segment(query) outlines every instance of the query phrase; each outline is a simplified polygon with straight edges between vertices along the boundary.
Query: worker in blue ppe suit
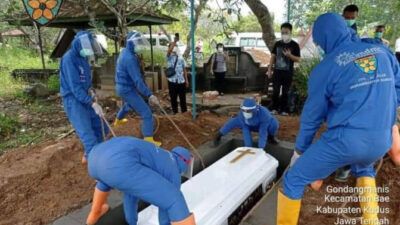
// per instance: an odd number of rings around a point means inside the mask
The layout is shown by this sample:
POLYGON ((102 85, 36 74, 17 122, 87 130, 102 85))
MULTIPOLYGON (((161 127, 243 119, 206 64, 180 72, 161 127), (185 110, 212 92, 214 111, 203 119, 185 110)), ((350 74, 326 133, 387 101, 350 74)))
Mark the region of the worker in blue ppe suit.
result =
POLYGON ((95 55, 102 55, 102 48, 90 32, 83 31, 76 34, 70 48, 61 59, 60 68, 60 93, 62 98, 64 109, 70 122, 74 128, 76 133, 83 144, 84 150, 84 156, 81 161, 86 164, 86 159, 93 146, 103 141, 103 134, 102 127, 104 127, 104 134, 108 134, 108 129, 100 124, 102 123, 100 116, 103 114, 101 107, 95 102, 94 96, 89 93, 92 86, 91 67, 90 62, 94 61, 95 55))
POLYGON ((214 145, 218 145, 220 141, 221 137, 227 134, 232 130, 236 128, 241 129, 243 134, 244 144, 247 147, 253 147, 253 142, 251 132, 258 132, 259 138, 258 143, 258 147, 264 149, 267 144, 267 140, 273 144, 277 144, 275 137, 278 130, 279 124, 276 118, 275 119, 267 109, 257 104, 254 98, 246 98, 241 105, 241 110, 236 117, 231 118, 219 131, 216 136, 214 140, 214 145))
POLYGON ((189 164, 193 162, 191 153, 186 149, 182 147, 176 147, 170 152, 158 147, 154 144, 143 140, 131 137, 116 137, 98 145, 94 148, 89 156, 88 163, 89 175, 98 181, 95 190, 92 205, 92 209, 87 220, 87 224, 91 225, 96 223, 101 216, 106 213, 109 207, 105 202, 109 191, 114 188, 120 191, 124 194, 123 202, 126 221, 130 225, 136 225, 138 218, 137 212, 139 199, 159 207, 159 225, 195 225, 194 215, 190 213, 183 195, 180 190, 181 182, 181 176, 188 168, 189 164))
MULTIPOLYGON (((387 45, 383 42, 382 36, 384 32, 384 28, 385 29, 383 25, 380 25, 376 27, 375 36, 374 38, 360 38, 354 30, 350 28, 349 29, 352 34, 352 40, 355 41, 360 41, 365 43, 376 44, 380 45, 385 48, 389 51, 391 51, 390 50, 387 45)), ((349 177, 350 177, 351 168, 348 164, 347 166, 338 169, 336 172, 335 180, 339 182, 347 182, 349 177)))
POLYGON ((159 105, 159 101, 152 93, 145 83, 140 68, 140 61, 137 52, 145 48, 148 44, 147 40, 138 33, 136 32, 132 32, 127 35, 126 47, 121 52, 117 62, 115 83, 116 81, 116 92, 121 97, 124 102, 123 106, 119 111, 114 125, 117 126, 128 122, 124 118, 129 111, 133 109, 139 114, 143 121, 142 128, 142 133, 146 141, 152 142, 159 146, 162 144, 154 140, 153 135, 153 131, 154 123, 151 109, 142 96, 148 98, 149 102, 154 105, 159 105))
POLYGON ((392 127, 395 123, 396 109, 399 103, 397 96, 400 96, 400 70, 395 58, 387 49, 379 46, 361 42, 353 42, 349 31, 343 18, 333 12, 319 16, 313 27, 313 41, 325 51, 325 56, 311 73, 308 85, 308 97, 302 112, 300 129, 297 138, 290 168, 284 176, 283 183, 283 189, 279 191, 277 225, 297 225, 301 202, 305 186, 317 180, 324 179, 337 169, 346 165, 351 165, 352 174, 357 178, 356 185, 361 188, 368 188, 369 191, 359 193, 364 201, 359 203, 363 212, 362 224, 368 224, 375 225, 379 224, 377 214, 379 208, 376 196, 375 172, 373 164, 387 152, 391 146, 392 138, 392 127), (321 138, 312 144, 315 134, 324 121, 327 125, 327 131, 322 134, 321 138))

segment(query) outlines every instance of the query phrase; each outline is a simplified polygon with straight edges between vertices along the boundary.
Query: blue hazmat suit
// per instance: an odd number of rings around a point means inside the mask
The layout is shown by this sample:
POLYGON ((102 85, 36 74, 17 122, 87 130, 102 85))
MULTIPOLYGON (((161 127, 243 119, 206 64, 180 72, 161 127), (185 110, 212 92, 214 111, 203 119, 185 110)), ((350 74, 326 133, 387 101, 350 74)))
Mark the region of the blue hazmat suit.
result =
POLYGON ((181 178, 180 174, 187 170, 187 165, 181 158, 191 160, 191 155, 189 151, 181 147, 176 147, 170 152, 158 147, 152 143, 132 137, 115 137, 94 147, 88 159, 88 168, 90 176, 98 181, 96 187, 103 192, 107 192, 114 188, 124 193, 123 203, 126 221, 130 225, 136 225, 138 218, 138 199, 142 200, 158 207, 159 209, 159 221, 160 225, 170 225, 171 221, 180 221, 188 217, 190 213, 183 195, 180 190, 181 182, 181 178))
POLYGON ((324 50, 326 54, 325 58, 317 65, 311 73, 308 84, 308 96, 301 117, 300 129, 296 141, 295 147, 302 155, 284 176, 283 187, 284 194, 293 200, 302 198, 305 186, 317 180, 324 179, 340 167, 351 165, 351 171, 355 177, 375 177, 375 172, 373 164, 389 150, 392 140, 391 130, 395 122, 396 109, 399 104, 398 96, 400 96, 400 70, 395 58, 386 48, 376 45, 360 42, 354 42, 343 18, 339 14, 328 13, 321 16, 314 24, 313 35, 314 42, 324 50), (312 144, 315 134, 324 121, 327 126, 327 131, 322 134, 321 138, 312 144))
POLYGON ((153 137, 153 129, 154 123, 152 113, 150 107, 144 100, 141 95, 145 97, 150 97, 152 93, 143 80, 140 68, 140 62, 138 57, 135 53, 135 47, 134 43, 128 41, 130 36, 128 35, 126 48, 123 49, 118 57, 115 82, 116 82, 116 92, 122 99, 124 103, 117 115, 117 119, 122 120, 128 112, 133 109, 138 113, 143 120, 142 129, 142 133, 144 137, 153 137))
POLYGON ((375 44, 382 44, 383 46, 383 42, 381 38, 362 38, 361 41, 366 43, 375 44))
MULTIPOLYGON (((88 35, 90 40, 94 41, 93 36, 88 32, 82 31, 77 33, 71 44, 71 47, 62 58, 60 64, 60 93, 62 98, 64 109, 70 122, 74 128, 84 147, 85 157, 96 144, 103 141, 102 126, 100 117, 95 112, 91 106, 94 100, 92 96, 89 95, 89 90, 92 86, 91 68, 87 58, 81 56, 80 52, 82 48, 79 37, 83 35, 88 35)), ((106 135, 108 132, 107 126, 103 126, 106 135)))
POLYGON ((279 125, 277 119, 273 117, 269 111, 264 107, 257 105, 255 110, 254 110, 252 118, 248 119, 245 119, 241 111, 238 115, 232 118, 221 128, 219 132, 223 135, 227 134, 232 130, 237 128, 242 130, 243 137, 244 141, 244 145, 247 147, 253 147, 253 142, 251 132, 258 132, 259 137, 258 144, 258 148, 266 148, 268 135, 276 135, 279 125))

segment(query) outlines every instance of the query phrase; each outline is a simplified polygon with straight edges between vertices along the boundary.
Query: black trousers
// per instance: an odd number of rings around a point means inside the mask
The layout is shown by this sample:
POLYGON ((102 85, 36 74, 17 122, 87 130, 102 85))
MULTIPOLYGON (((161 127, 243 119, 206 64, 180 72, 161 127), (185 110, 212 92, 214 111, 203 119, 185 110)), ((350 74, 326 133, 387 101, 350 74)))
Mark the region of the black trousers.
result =
POLYGON ((273 80, 273 91, 272 102, 273 100, 272 110, 276 110, 280 112, 288 112, 288 93, 292 83, 293 77, 293 76, 292 72, 286 71, 276 71, 278 70, 274 71, 273 80), (282 94, 280 97, 280 91, 282 87, 282 94))
POLYGON ((215 78, 215 87, 219 94, 223 93, 224 91, 225 76, 226 72, 214 72, 215 78))
POLYGON ((396 52, 396 54, 395 54, 398 61, 400 64, 400 52, 396 52))
POLYGON ((169 95, 170 95, 172 109, 174 113, 178 113, 178 104, 177 100, 179 96, 179 99, 181 110, 182 113, 187 111, 186 96, 186 87, 185 83, 181 84, 170 82, 168 82, 169 91, 169 95))

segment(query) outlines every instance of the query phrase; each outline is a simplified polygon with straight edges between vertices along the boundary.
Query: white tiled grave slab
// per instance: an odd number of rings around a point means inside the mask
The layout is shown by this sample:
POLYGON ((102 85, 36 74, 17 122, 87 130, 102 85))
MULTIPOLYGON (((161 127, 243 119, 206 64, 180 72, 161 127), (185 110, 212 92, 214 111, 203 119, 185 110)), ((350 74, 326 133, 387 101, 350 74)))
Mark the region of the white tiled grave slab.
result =
MULTIPOLYGON (((263 184, 264 188, 275 179, 278 165, 278 161, 262 149, 242 147, 236 149, 183 184, 181 189, 189 206, 190 211, 195 214, 197 225, 225 225, 229 216, 247 199, 256 188, 263 184), (255 154, 245 154, 234 162, 233 160, 248 150, 255 154)), ((139 213, 139 218, 138 225, 158 225, 158 208, 154 206, 150 206, 139 213)))

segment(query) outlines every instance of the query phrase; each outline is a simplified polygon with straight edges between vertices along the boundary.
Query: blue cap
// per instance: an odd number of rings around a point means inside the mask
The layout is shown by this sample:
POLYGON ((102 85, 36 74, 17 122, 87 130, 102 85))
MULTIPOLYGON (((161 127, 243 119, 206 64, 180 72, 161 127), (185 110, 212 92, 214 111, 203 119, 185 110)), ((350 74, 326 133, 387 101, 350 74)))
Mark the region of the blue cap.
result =
POLYGON ((257 104, 254 98, 245 98, 241 106, 242 109, 255 109, 257 105, 257 104))

